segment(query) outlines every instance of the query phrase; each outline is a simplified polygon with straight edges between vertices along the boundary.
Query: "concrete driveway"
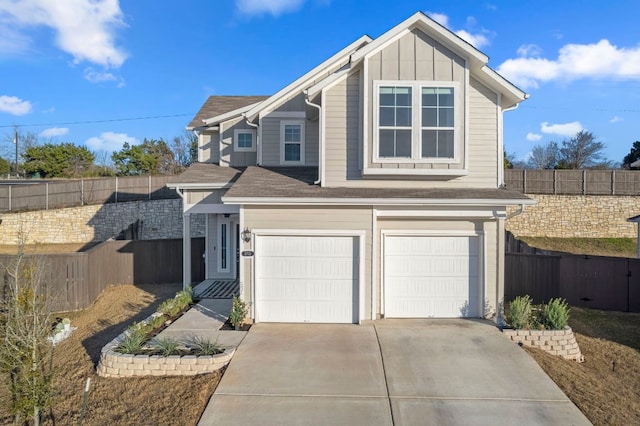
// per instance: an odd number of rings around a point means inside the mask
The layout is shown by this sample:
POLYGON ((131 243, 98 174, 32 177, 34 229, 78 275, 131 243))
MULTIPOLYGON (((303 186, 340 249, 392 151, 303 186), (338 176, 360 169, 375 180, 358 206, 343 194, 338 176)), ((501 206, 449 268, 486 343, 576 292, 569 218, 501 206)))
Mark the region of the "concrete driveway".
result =
POLYGON ((275 424, 336 425, 406 425, 423 424, 446 425, 470 424, 585 425, 591 424, 524 351, 506 338, 489 322, 468 320, 385 320, 368 325, 256 324, 240 345, 203 415, 199 425, 275 424))

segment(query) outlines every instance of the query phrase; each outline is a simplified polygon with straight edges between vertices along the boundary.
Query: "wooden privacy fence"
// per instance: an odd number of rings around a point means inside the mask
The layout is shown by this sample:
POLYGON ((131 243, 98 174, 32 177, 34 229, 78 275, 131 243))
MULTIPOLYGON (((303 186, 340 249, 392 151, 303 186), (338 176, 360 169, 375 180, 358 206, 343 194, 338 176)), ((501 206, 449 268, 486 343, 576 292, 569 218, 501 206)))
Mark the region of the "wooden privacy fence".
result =
MULTIPOLYGON (((128 240, 106 241, 84 252, 59 254, 35 255, 42 260, 44 279, 48 294, 53 295, 53 306, 55 311, 69 311, 87 308, 93 303, 104 289, 110 285, 131 284, 161 284, 182 282, 182 239, 170 240, 128 240)), ((201 257, 204 252, 204 238, 192 238, 191 242, 192 260, 192 282, 201 282, 204 278, 204 265, 201 257)), ((9 255, 0 255, 0 264, 6 268, 17 257, 9 255)), ((6 285, 8 277, 3 267, 1 284, 6 285)))
POLYGON ((0 212, 15 211, 38 210, 79 206, 90 204, 101 204, 145 200, 178 198, 177 192, 164 186, 175 176, 135 176, 131 177, 121 177, 54 181, 34 183, 30 181, 18 184, 0 185, 0 212))
POLYGON ((640 259, 576 255, 552 255, 507 253, 505 263, 505 302, 509 302, 518 296, 528 295, 532 297, 535 303, 546 303, 551 298, 560 297, 566 299, 569 304, 573 306, 605 310, 632 312, 640 312, 640 259))
POLYGON ((510 189, 530 194, 590 195, 640 195, 640 171, 622 170, 531 170, 505 169, 505 186, 510 189))

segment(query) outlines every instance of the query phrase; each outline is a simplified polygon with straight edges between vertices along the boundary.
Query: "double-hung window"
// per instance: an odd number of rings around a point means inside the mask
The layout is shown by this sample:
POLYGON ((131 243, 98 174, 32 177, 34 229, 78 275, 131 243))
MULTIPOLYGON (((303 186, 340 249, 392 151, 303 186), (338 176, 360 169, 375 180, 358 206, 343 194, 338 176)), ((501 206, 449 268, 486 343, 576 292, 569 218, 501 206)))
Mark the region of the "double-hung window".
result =
POLYGON ((236 129, 234 132, 234 151, 239 152, 247 152, 256 151, 256 131, 249 129, 236 129))
POLYGON ((378 81, 375 85, 374 123, 375 159, 381 162, 455 162, 458 153, 456 147, 456 97, 457 83, 440 82, 400 81, 396 82, 378 81))
POLYGON ((305 136, 304 121, 281 121, 281 164, 304 164, 305 136))

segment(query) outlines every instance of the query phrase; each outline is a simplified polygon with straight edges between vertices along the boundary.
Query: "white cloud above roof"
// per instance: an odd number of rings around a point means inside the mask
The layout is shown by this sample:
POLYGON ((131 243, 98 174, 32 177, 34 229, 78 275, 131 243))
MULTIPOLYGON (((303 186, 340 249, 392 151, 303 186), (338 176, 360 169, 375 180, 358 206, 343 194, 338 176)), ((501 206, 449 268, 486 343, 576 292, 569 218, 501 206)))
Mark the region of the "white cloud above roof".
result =
POLYGON ((284 13, 293 12, 299 9, 305 1, 303 0, 235 0, 236 7, 239 12, 246 15, 261 15, 267 13, 274 16, 278 16, 284 13))
MULTIPOLYGON (((538 56, 526 56, 507 60, 498 67, 497 71, 509 80, 523 88, 537 88, 541 83, 558 80, 563 81, 569 81, 586 78, 611 78, 640 80, 640 47, 625 48, 613 45, 605 38, 596 43, 590 44, 568 44, 560 48, 557 59, 549 59, 538 56)), ((517 52, 521 54, 521 48, 517 52)))
POLYGON ((54 137, 61 136, 68 134, 69 130, 70 129, 66 128, 52 127, 54 128, 49 128, 39 133, 40 138, 41 137, 48 138, 54 137))
POLYGON ((112 152, 121 150, 125 142, 127 142, 131 145, 135 145, 139 143, 138 139, 123 133, 108 132, 102 132, 99 136, 90 137, 85 143, 87 147, 94 151, 105 151, 112 152))
POLYGON ((526 139, 529 141, 539 141, 542 139, 542 135, 530 132, 528 134, 527 132, 526 139))
POLYGON ((476 26, 476 19, 473 17, 467 17, 467 29, 454 30, 449 24, 449 18, 446 14, 431 12, 425 12, 429 17, 441 25, 445 27, 470 44, 479 49, 490 44, 489 31, 482 29, 475 31, 473 30, 476 26))
POLYGON ((18 116, 25 115, 32 111, 32 106, 30 102, 19 98, 15 96, 0 95, 0 113, 2 112, 18 116))
POLYGON ((579 121, 572 122, 561 124, 550 124, 546 122, 541 123, 541 132, 547 134, 553 134, 562 136, 573 137, 577 133, 585 129, 579 121))
POLYGON ((27 0, 13 1, 1 0, 0 5, 0 27, 4 27, 1 35, 11 38, 2 40, 4 44, 12 45, 16 42, 23 49, 27 49, 30 28, 43 26, 54 30, 56 46, 72 56, 75 64, 86 61, 108 68, 119 68, 127 58, 126 52, 115 43, 116 31, 124 26, 123 15, 118 0, 67 0, 63 2, 46 0, 27 0))

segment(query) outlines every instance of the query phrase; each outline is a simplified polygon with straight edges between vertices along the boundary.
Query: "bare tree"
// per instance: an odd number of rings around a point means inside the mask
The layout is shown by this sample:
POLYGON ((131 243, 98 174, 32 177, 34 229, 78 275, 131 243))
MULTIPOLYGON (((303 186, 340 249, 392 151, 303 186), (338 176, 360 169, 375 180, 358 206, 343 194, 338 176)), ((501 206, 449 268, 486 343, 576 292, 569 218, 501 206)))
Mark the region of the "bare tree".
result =
POLYGON ((559 151, 557 143, 552 141, 545 145, 537 145, 533 147, 528 163, 529 166, 534 169, 555 169, 558 163, 559 151))
POLYGON ((601 142, 596 140, 595 136, 590 132, 584 130, 579 132, 571 139, 563 141, 560 151, 561 158, 558 164, 558 168, 567 169, 578 169, 589 168, 601 163, 605 160, 603 152, 606 146, 601 142))
POLYGON ((176 173, 181 171, 188 167, 192 163, 197 161, 197 143, 198 139, 196 134, 190 131, 185 130, 180 134, 173 138, 171 148, 175 155, 176 173))

